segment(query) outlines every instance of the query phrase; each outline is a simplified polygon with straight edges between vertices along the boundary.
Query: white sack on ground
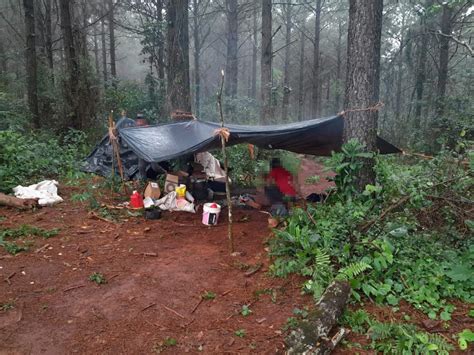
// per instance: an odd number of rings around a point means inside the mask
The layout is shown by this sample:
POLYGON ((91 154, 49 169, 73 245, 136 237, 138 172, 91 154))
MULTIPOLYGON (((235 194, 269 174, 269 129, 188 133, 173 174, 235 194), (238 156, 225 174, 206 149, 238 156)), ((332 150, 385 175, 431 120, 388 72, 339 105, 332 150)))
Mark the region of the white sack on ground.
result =
POLYGON ((39 183, 35 184, 25 187, 20 185, 12 189, 13 190, 15 197, 22 199, 39 199, 38 201, 39 205, 43 206, 52 205, 63 201, 63 199, 58 195, 58 191, 57 187, 58 183, 56 180, 44 180, 39 183))
POLYGON ((181 211, 195 213, 194 204, 189 202, 184 199, 180 199, 178 202, 176 191, 172 191, 162 198, 156 201, 155 202, 155 206, 159 207, 161 210, 176 211, 181 211))

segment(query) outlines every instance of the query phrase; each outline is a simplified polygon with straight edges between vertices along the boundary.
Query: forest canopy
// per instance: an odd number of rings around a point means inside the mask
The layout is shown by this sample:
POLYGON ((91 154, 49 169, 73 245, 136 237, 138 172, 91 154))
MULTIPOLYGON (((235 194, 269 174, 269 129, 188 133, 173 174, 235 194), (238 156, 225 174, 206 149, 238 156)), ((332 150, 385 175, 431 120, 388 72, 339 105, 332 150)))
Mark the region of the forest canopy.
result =
MULTIPOLYGON (((155 122, 168 122, 172 106, 191 111, 198 117, 207 120, 217 120, 216 98, 222 68, 226 74, 224 100, 226 120, 233 123, 272 123, 289 122, 337 114, 345 108, 347 66, 357 55, 347 50, 349 5, 347 1, 287 0, 282 2, 237 0, 141 1, 124 0, 88 1, 83 0, 39 1, 1 0, 0 9, 0 127, 4 129, 13 127, 49 129, 62 134, 71 128, 97 133, 104 126, 108 112, 126 110, 131 118, 139 111, 155 122)), ((378 129, 381 135, 400 147, 432 152, 438 150, 443 143, 452 144, 463 128, 472 128, 473 52, 471 41, 473 8, 471 1, 385 1, 382 16, 379 101, 385 104, 378 117, 378 129)))

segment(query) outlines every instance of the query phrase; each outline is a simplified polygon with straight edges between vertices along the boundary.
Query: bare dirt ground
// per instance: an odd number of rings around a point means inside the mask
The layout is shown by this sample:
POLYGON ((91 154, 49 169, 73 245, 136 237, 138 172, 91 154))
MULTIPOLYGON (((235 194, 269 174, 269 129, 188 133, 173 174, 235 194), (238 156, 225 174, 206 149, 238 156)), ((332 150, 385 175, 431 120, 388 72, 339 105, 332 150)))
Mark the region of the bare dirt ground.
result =
MULTIPOLYGON (((221 218, 219 225, 211 228, 200 224, 200 214, 178 213, 166 213, 161 220, 147 221, 140 217, 133 217, 119 223, 111 223, 90 217, 81 203, 65 202, 59 205, 32 212, 20 212, 10 209, 1 209, 2 227, 13 228, 25 224, 47 229, 60 228, 59 235, 48 239, 36 238, 29 251, 10 256, 0 249, 0 303, 10 303, 14 308, 0 312, 0 353, 13 354, 30 354, 99 353, 103 354, 164 352, 169 353, 275 353, 283 348, 283 337, 281 329, 295 307, 301 308, 311 302, 311 297, 301 295, 301 280, 296 278, 276 279, 267 275, 269 261, 264 243, 269 235, 266 215, 252 210, 237 210, 235 214, 235 243, 239 256, 229 256, 225 218, 221 218), (103 274, 107 280, 106 284, 98 285, 88 279, 95 272, 103 274), (202 301, 193 313, 202 293, 207 291, 214 293, 216 298, 202 301), (247 269, 260 263, 264 265, 258 272, 246 277, 247 269), (240 314, 243 305, 249 305, 252 312, 247 318, 240 314), (238 330, 246 333, 241 337, 234 334, 238 330)), ((68 188, 61 191, 67 201, 72 191, 68 188)))
MULTIPOLYGON (((285 279, 272 278, 267 272, 270 264, 265 242, 270 235, 266 215, 254 210, 236 209, 234 219, 235 246, 239 256, 229 256, 225 210, 222 214, 219 225, 211 228, 201 224, 201 214, 165 213, 160 220, 148 221, 141 217, 125 217, 113 223, 98 219, 88 213, 87 204, 71 202, 71 195, 81 188, 63 187, 60 192, 67 202, 35 211, 20 211, 4 208, 0 209, 0 228, 16 228, 24 224, 48 229, 59 228, 59 234, 48 239, 34 238, 28 250, 13 257, 0 248, 0 305, 8 305, 7 309, 0 309, 0 354, 57 354, 74 353, 85 354, 152 353, 265 354, 284 353, 284 333, 282 329, 295 308, 301 309, 313 303, 312 297, 301 295, 302 279, 295 276, 285 279), (98 285, 88 279, 94 272, 103 274, 108 283, 98 285), (241 314, 242 305, 248 305, 252 313, 245 317, 241 314), (214 299, 199 301, 205 292, 216 294, 214 299), (260 263, 262 268, 251 275, 245 275, 260 263)), ((405 314, 422 329, 442 334, 455 345, 452 334, 473 326, 472 318, 468 318, 469 305, 458 304, 449 328, 444 328, 441 322, 431 321, 422 313, 404 303, 396 314, 388 307, 380 307, 368 303, 364 308, 380 321, 401 321, 405 314)), ((362 349, 339 346, 335 354, 367 353, 362 349)), ((370 341, 365 337, 350 333, 348 340, 365 345, 370 341)))

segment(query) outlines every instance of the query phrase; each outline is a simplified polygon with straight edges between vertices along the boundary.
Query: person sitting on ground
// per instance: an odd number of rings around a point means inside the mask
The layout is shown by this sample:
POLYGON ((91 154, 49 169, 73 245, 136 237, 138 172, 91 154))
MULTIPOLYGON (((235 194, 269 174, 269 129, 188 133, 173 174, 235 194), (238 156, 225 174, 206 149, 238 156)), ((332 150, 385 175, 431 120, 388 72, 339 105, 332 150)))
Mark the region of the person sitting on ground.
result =
MULTIPOLYGON (((259 209, 263 206, 269 206, 276 207, 281 206, 285 207, 286 203, 290 201, 294 201, 297 197, 297 193, 293 183, 293 177, 291 173, 282 167, 280 160, 277 158, 273 158, 270 164, 270 172, 265 178, 265 185, 262 190, 257 189, 257 194, 254 196, 247 195, 242 197, 242 202, 253 208, 259 209)), ((286 208, 282 208, 284 215, 286 208)))
POLYGON ((295 200, 297 195, 296 190, 293 184, 293 175, 281 165, 280 159, 276 158, 273 158, 270 164, 271 169, 267 177, 266 181, 267 185, 264 189, 266 197, 271 205, 295 200))

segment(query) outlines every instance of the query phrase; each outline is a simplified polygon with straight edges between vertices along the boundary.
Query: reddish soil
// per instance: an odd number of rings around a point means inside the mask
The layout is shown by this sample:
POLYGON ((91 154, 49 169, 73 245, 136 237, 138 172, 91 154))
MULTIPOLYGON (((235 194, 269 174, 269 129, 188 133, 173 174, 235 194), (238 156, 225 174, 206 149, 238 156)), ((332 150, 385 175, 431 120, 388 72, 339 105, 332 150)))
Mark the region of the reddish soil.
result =
MULTIPOLYGON (((160 220, 148 221, 140 217, 125 217, 114 223, 90 217, 84 204, 70 202, 71 193, 80 192, 80 188, 65 187, 60 191, 66 202, 39 210, 22 212, 5 208, 0 209, 0 227, 13 228, 26 224, 48 229, 60 228, 60 234, 47 240, 36 237, 29 251, 11 257, 0 247, 0 305, 10 303, 14 308, 0 311, 0 354, 129 353, 214 353, 218 354, 253 353, 283 353, 285 333, 281 330, 294 309, 312 305, 312 297, 301 295, 302 278, 277 279, 268 275, 269 261, 265 243, 270 234, 266 215, 254 210, 236 209, 234 216, 234 233, 237 256, 229 256, 225 212, 222 213, 219 225, 211 228, 200 224, 200 213, 165 213, 160 220), (102 273, 109 282, 102 285, 95 284, 88 277, 95 272, 102 273), (216 293, 215 299, 202 301, 193 312, 205 290, 216 293), (261 270, 246 277, 247 268, 263 263, 261 270), (246 317, 239 313, 243 305, 249 305, 253 313, 246 317), (166 345, 166 338, 176 339, 176 345, 166 345), (245 337, 236 336, 235 331, 245 329, 245 337)), ((466 317, 470 306, 457 303, 448 329, 440 322, 429 321, 426 316, 404 303, 396 313, 390 308, 368 304, 363 308, 381 321, 402 321, 406 313, 421 329, 442 334, 455 344, 451 336, 464 329, 473 327, 472 318, 466 317)), ((336 349, 336 354, 370 353, 360 349, 341 346, 336 349)), ((365 345, 369 343, 368 337, 350 333, 347 340, 365 345)))
MULTIPOLYGON (((147 221, 140 217, 130 217, 115 224, 90 217, 81 203, 65 202, 59 205, 29 212, 21 212, 4 208, 0 210, 2 227, 12 228, 27 224, 47 229, 60 228, 60 234, 49 239, 35 238, 30 250, 13 257, 0 248, 0 304, 12 302, 14 308, 0 312, 0 353, 12 354, 117 353, 197 353, 273 353, 283 350, 283 336, 281 329, 295 307, 301 308, 311 303, 311 297, 301 295, 301 279, 296 278, 276 279, 268 275, 269 260, 264 246, 269 234, 266 215, 254 210, 236 210, 234 231, 236 250, 242 254, 230 257, 228 250, 227 225, 223 215, 218 226, 210 228, 200 224, 200 213, 165 213, 161 220, 147 221), (99 286, 88 279, 93 272, 102 273, 109 282, 99 286), (192 312, 205 290, 217 294, 214 300, 205 300, 192 312), (246 267, 262 263, 263 267, 251 276, 245 276, 246 267), (248 303, 253 313, 246 317, 240 315, 241 306, 248 303), (164 342, 168 338, 176 339, 176 345, 166 346, 164 342), (246 334, 242 338, 235 335, 238 329, 244 329, 246 334), (45 243, 51 246, 37 252, 45 243)), ((61 194, 67 202, 74 188, 62 188, 61 194)))

